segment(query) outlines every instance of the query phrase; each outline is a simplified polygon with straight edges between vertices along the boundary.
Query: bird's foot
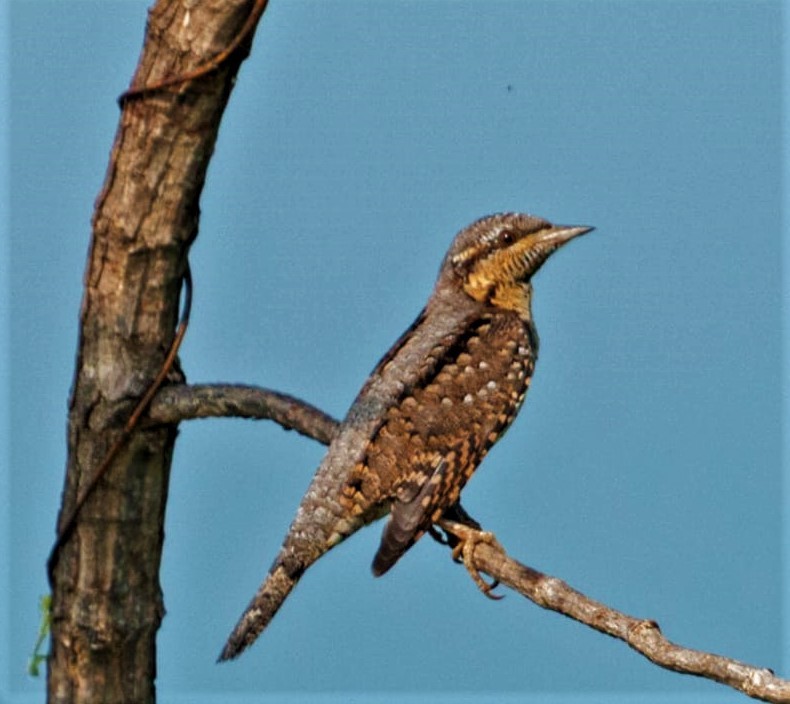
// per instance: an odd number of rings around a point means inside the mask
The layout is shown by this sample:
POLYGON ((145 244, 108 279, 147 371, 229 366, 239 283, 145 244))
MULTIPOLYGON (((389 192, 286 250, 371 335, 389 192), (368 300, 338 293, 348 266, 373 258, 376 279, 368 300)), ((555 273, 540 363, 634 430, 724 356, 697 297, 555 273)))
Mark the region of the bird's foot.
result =
POLYGON ((499 579, 489 583, 482 577, 474 562, 474 552, 477 545, 483 543, 499 547, 499 543, 493 533, 461 523, 443 518, 439 523, 440 527, 447 533, 457 539, 452 550, 452 557, 454 561, 463 563, 474 582, 485 596, 493 600, 501 600, 505 595, 494 594, 493 590, 499 585, 499 579))

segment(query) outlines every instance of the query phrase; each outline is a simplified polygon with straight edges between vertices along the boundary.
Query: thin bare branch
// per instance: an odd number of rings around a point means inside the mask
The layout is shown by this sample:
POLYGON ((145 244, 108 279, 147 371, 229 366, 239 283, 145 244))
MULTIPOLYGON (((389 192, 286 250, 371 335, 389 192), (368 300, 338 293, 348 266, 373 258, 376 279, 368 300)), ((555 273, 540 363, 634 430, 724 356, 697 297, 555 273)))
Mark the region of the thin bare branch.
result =
POLYGON ((294 430, 325 445, 329 444, 339 423, 321 410, 295 397, 263 388, 249 385, 206 384, 202 385, 175 385, 162 388, 152 402, 148 416, 155 423, 172 424, 183 420, 213 417, 236 417, 273 420, 288 430, 294 430))
POLYGON ((451 521, 441 521, 440 527, 463 541, 473 540, 473 550, 466 553, 472 555, 473 569, 485 573, 501 584, 509 587, 543 608, 557 612, 622 641, 660 667, 712 680, 731 687, 753 698, 769 702, 788 704, 790 700, 790 681, 779 678, 769 669, 756 667, 722 656, 680 646, 666 639, 655 621, 635 618, 615 610, 580 593, 558 578, 543 574, 512 559, 499 543, 490 539, 490 535, 451 521))

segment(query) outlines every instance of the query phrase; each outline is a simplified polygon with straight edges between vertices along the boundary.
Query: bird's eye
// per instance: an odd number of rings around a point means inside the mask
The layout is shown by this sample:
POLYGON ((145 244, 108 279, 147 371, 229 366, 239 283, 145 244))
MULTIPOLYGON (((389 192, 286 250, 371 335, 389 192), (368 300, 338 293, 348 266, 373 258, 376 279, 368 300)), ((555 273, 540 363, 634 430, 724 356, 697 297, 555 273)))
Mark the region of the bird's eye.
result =
POLYGON ((508 245, 512 244, 515 240, 515 236, 513 232, 509 230, 505 230, 500 233, 499 237, 500 241, 503 245, 508 245))

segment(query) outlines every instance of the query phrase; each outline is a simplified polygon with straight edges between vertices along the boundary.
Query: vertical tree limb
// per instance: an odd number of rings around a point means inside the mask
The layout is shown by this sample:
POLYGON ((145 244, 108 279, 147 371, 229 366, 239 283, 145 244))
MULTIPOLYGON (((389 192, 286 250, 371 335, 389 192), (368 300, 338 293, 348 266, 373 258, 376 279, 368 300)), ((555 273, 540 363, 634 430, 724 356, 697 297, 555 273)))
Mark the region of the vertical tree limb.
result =
MULTIPOLYGON (((82 488, 87 485, 136 404, 156 376, 173 337, 178 311, 179 290, 189 248, 197 233, 200 195, 222 115, 235 75, 250 43, 245 39, 240 51, 199 82, 181 87, 179 94, 164 92, 128 104, 123 111, 103 188, 96 202, 80 321, 79 347, 69 408, 67 469, 59 523, 69 514, 82 488)), ((136 430, 86 503, 52 573, 52 636, 48 667, 48 702, 155 702, 155 637, 164 611, 159 579, 165 509, 176 424, 136 430)), ((140 85, 188 71, 221 52, 245 24, 253 3, 249 0, 207 0, 189 8, 175 0, 159 0, 150 13, 145 44, 133 84, 140 85)))

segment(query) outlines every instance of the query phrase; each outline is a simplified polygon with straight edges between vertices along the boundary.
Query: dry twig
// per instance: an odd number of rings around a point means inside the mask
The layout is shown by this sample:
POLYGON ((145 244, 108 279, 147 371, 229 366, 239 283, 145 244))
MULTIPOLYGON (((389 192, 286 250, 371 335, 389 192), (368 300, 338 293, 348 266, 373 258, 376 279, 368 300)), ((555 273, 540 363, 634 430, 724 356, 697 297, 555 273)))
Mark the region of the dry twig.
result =
MULTIPOLYGON (((512 559, 496 541, 475 540, 473 550, 473 569, 481 571, 529 599, 540 607, 560 613, 601 632, 623 641, 652 662, 663 668, 712 680, 734 688, 754 698, 770 702, 790 703, 790 682, 775 676, 771 670, 753 666, 722 656, 680 646, 663 637, 657 621, 632 617, 585 596, 558 578, 541 573, 512 559)), ((463 541, 480 531, 449 521, 442 521, 441 527, 463 541)))

